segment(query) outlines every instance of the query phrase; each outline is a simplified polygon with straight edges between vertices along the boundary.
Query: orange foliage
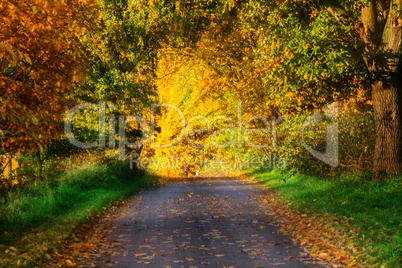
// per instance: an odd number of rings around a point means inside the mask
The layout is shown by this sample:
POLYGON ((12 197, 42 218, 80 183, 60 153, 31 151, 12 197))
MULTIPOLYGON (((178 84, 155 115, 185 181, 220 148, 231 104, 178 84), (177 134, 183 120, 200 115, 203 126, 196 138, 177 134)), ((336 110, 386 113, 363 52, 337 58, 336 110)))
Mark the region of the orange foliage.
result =
POLYGON ((0 150, 6 152, 20 148, 34 148, 40 146, 50 139, 55 138, 62 128, 62 121, 66 108, 68 92, 72 90, 72 85, 78 81, 84 53, 79 46, 79 38, 86 30, 90 13, 89 5, 80 0, 57 1, 45 0, 20 1, 12 0, 5 0, 0 2, 0 35, 2 39, 0 45, 0 138, 1 142, 0 150))

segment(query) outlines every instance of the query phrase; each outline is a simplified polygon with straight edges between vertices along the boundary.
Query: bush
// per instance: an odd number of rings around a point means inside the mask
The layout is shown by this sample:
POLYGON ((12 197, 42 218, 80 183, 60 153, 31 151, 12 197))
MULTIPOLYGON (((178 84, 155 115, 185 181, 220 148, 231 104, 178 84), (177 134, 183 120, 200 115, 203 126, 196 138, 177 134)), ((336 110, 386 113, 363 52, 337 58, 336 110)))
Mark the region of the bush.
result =
MULTIPOLYGON (((302 135, 301 131, 303 122, 308 118, 304 115, 297 116, 287 120, 278 127, 278 151, 280 155, 286 159, 288 170, 305 174, 335 175, 344 172, 351 172, 355 174, 363 174, 371 169, 372 163, 372 156, 374 152, 375 139, 374 120, 372 112, 363 112, 352 109, 345 109, 340 111, 338 120, 334 121, 338 123, 339 133, 339 167, 333 168, 316 158, 306 150, 302 143, 302 135)), ((314 150, 325 153, 327 141, 326 130, 326 125, 334 122, 327 122, 323 121, 305 129, 304 134, 305 143, 314 150)))

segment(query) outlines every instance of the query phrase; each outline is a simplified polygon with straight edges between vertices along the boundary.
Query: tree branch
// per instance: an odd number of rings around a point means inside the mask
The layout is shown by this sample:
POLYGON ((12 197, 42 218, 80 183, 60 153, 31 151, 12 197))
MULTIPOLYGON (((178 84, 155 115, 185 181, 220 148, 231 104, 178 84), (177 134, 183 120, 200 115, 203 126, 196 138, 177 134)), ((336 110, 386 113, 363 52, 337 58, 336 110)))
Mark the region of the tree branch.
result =
MULTIPOLYGON (((344 27, 350 26, 356 23, 352 17, 340 3, 336 0, 323 0, 323 4, 327 9, 327 10, 337 21, 341 26, 346 26, 344 27)), ((363 54, 361 48, 356 45, 352 45, 347 47, 348 50, 352 58, 358 62, 365 62, 363 54)))
POLYGON ((398 6, 402 6, 402 0, 393 0, 390 4, 390 9, 388 13, 388 17, 383 31, 381 39, 382 43, 382 48, 388 55, 386 58, 386 67, 390 71, 396 73, 400 72, 400 67, 402 56, 402 11, 395 12, 391 9, 394 5, 398 6))
POLYGON ((384 14, 383 15, 383 16, 385 19, 387 15, 389 10, 390 4, 390 0, 379 0, 379 2, 381 9, 384 14))
POLYGON ((364 32, 362 37, 364 41, 369 47, 373 48, 373 49, 379 45, 378 40, 379 33, 377 31, 378 26, 377 9, 376 0, 370 0, 368 4, 363 6, 361 12, 361 20, 363 24, 364 32))
POLYGON ((327 0, 325 1, 324 2, 324 6, 326 6, 328 11, 338 22, 339 23, 344 26, 350 25, 353 21, 352 18, 340 3, 336 0, 327 0))

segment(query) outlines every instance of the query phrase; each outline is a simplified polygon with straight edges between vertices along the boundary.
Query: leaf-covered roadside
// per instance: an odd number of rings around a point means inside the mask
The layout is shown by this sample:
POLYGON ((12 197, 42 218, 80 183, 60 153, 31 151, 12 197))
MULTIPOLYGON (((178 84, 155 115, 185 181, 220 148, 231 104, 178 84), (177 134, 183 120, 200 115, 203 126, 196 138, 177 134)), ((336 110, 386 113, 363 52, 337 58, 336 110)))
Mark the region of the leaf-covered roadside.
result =
POLYGON ((335 217, 329 215, 307 214, 302 214, 289 209, 289 207, 280 203, 274 195, 269 198, 264 199, 264 202, 268 203, 270 208, 270 215, 275 216, 280 227, 279 230, 284 234, 290 236, 301 245, 306 248, 311 252, 310 256, 314 257, 329 264, 334 267, 343 267, 347 266, 351 267, 355 266, 359 267, 363 264, 352 255, 362 249, 355 246, 351 241, 351 237, 355 236, 357 231, 352 229, 347 233, 341 229, 335 217))
POLYGON ((98 250, 100 248, 111 250, 108 252, 101 252, 107 255, 111 255, 116 245, 107 241, 105 235, 112 230, 111 219, 119 212, 118 208, 122 205, 128 204, 130 198, 137 198, 134 196, 115 203, 103 212, 98 214, 88 222, 81 225, 75 230, 73 234, 63 241, 58 248, 55 248, 47 253, 42 263, 42 267, 64 267, 87 266, 89 267, 94 266, 93 260, 102 256, 98 250))
POLYGON ((313 260, 287 237, 278 234, 277 230, 266 210, 269 205, 259 200, 267 194, 262 186, 237 178, 222 178, 209 178, 172 183, 146 191, 127 200, 127 204, 104 214, 92 224, 86 227, 67 243, 63 250, 52 256, 52 260, 46 264, 50 267, 63 267, 70 265, 89 267, 94 266, 116 265, 120 267, 147 264, 151 267, 202 267, 207 264, 213 267, 269 267, 289 265, 302 262, 308 267, 323 267, 323 261, 313 260))
MULTIPOLYGON (((276 220, 268 223, 271 225, 276 225, 282 233, 293 238, 299 244, 306 248, 316 260, 316 263, 324 263, 334 267, 354 267, 369 266, 353 256, 354 253, 362 252, 362 249, 353 243, 353 239, 359 231, 350 227, 347 231, 339 223, 338 219, 328 214, 322 215, 315 213, 303 214, 290 209, 288 205, 284 205, 278 196, 271 192, 269 193, 256 196, 266 210, 267 216, 276 220)), ((118 211, 113 209, 99 218, 89 224, 84 225, 68 240, 64 243, 62 251, 55 251, 52 255, 47 257, 51 260, 45 263, 47 267, 59 267, 83 265, 88 266, 94 265, 94 261, 103 257, 103 261, 107 264, 112 264, 112 260, 106 256, 117 254, 116 249, 120 243, 113 243, 107 240, 104 236, 113 230, 111 221, 118 211), (102 247, 102 251, 98 250, 102 247)), ((206 198, 204 197, 193 197, 196 198, 206 198)), ((190 193, 187 197, 191 198, 190 193)), ((210 200, 209 203, 215 203, 210 200)), ((215 216, 219 218, 224 216, 215 216)))
POLYGON ((272 211, 276 216, 283 232, 292 236, 301 244, 314 252, 318 258, 325 259, 333 264, 338 265, 373 267, 399 267, 402 255, 400 226, 402 225, 401 216, 401 181, 397 178, 391 179, 381 184, 365 181, 353 176, 337 178, 330 181, 311 176, 298 175, 277 171, 256 171, 249 175, 256 181, 263 184, 273 192, 272 199, 264 201, 271 203, 272 211))
POLYGON ((29 186, 14 195, 11 203, 1 208, 0 221, 1 229, 6 230, 0 237, 0 267, 29 266, 36 265, 42 258, 49 258, 50 254, 67 238, 75 232, 76 228, 90 221, 109 207, 115 205, 117 201, 134 193, 146 186, 151 184, 154 180, 130 169, 127 163, 110 162, 106 164, 98 163, 94 165, 87 166, 75 171, 71 171, 57 180, 44 181, 36 185, 29 186))

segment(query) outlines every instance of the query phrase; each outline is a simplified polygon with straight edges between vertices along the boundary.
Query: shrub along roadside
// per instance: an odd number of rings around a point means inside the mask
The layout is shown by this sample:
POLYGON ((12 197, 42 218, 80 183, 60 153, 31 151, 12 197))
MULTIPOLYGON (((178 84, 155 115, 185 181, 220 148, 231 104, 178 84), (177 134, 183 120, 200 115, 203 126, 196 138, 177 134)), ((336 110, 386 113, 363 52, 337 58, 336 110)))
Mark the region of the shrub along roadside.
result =
POLYGON ((277 200, 285 204, 289 204, 290 208, 303 213, 316 213, 335 216, 337 223, 347 231, 350 226, 360 231, 357 238, 351 242, 366 250, 357 253, 356 257, 376 266, 397 267, 402 263, 402 236, 401 232, 402 222, 402 181, 400 177, 394 177, 382 182, 372 182, 350 175, 344 175, 331 179, 297 174, 293 175, 282 171, 273 170, 269 171, 254 171, 249 175, 262 184, 273 190, 277 200))
POLYGON ((71 235, 76 227, 92 218, 112 204, 138 191, 143 187, 153 184, 155 180, 135 170, 131 170, 126 162, 113 161, 106 164, 95 164, 82 168, 74 170, 60 177, 39 182, 35 185, 30 185, 10 194, 10 202, 6 204, 1 204, 0 213, 0 266, 31 265, 43 257, 50 248, 57 247, 63 239, 71 235))

